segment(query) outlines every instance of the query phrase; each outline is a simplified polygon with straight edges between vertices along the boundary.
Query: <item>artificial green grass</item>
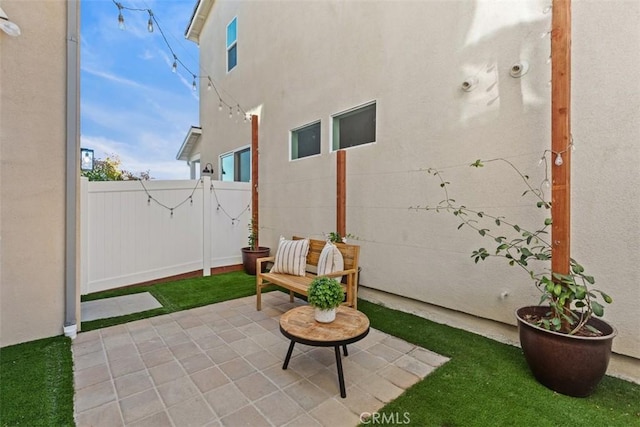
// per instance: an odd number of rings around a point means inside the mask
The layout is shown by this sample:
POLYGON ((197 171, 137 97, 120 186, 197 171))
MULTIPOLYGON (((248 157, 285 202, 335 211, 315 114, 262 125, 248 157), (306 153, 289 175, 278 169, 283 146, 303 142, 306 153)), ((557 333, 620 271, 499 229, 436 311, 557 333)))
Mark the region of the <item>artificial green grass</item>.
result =
POLYGON ((429 426, 640 426, 640 385, 609 377, 605 377, 593 395, 587 398, 573 398, 558 394, 537 383, 529 371, 520 349, 468 332, 432 322, 414 315, 400 312, 363 301, 357 307, 369 317, 373 327, 420 346, 451 358, 451 360, 382 409, 379 420, 392 420, 385 425, 393 425, 396 420, 403 420, 406 413, 411 425, 429 426))
MULTIPOLYGON (((358 308, 369 316, 372 327, 448 357, 449 361, 383 408, 376 419, 375 425, 447 426, 640 426, 640 385, 606 376, 593 395, 587 398, 572 398, 552 392, 534 380, 519 349, 461 330, 360 300, 358 308)), ((62 336, 1 349, 0 394, 0 424, 4 426, 23 425, 33 426, 42 425, 60 426, 73 425, 73 383, 70 341, 62 336)), ((163 304, 163 308, 121 317, 81 323, 84 331, 255 294, 255 278, 240 271, 215 276, 101 292, 83 297, 85 301, 140 292, 150 292, 163 304)), ((374 425, 372 419, 365 425, 374 425)))
POLYGON ((6 347, 0 349, 0 425, 5 426, 74 426, 73 401, 74 396, 71 347, 71 339, 60 336, 6 347))
MULTIPOLYGON (((105 291, 82 296, 82 301, 88 301, 143 292, 150 292, 164 307, 151 310, 118 317, 82 322, 81 327, 82 331, 87 331, 124 323, 140 319, 211 304, 232 299, 255 295, 255 277, 239 271, 205 277, 190 278, 172 282, 162 283, 153 285, 137 286, 105 291)), ((262 290, 267 292, 276 288, 268 287, 262 290)))

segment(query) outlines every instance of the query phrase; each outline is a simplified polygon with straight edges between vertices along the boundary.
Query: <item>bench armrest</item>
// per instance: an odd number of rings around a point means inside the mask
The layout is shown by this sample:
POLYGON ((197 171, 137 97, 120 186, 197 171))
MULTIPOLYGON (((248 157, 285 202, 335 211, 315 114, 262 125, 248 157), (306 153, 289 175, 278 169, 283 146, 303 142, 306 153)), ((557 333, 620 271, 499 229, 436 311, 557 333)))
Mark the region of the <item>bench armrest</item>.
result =
POLYGON ((272 262, 276 261, 275 260, 275 256, 272 256, 268 257, 258 258, 256 261, 256 272, 260 275, 262 271, 262 267, 261 269, 263 263, 272 262))

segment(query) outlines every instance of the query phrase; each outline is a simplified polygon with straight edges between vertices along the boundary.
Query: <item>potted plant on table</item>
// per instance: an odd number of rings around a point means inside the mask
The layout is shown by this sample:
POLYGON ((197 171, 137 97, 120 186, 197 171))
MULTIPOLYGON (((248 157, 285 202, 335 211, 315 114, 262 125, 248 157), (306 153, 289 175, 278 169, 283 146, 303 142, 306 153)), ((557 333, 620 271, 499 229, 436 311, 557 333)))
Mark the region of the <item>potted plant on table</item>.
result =
POLYGON ((315 308, 315 318, 318 322, 325 323, 329 323, 335 320, 336 313, 336 309, 344 300, 344 289, 337 280, 327 277, 316 277, 311 283, 308 289, 308 301, 309 305, 315 308))
MULTIPOLYGON (((436 207, 414 208, 438 212, 445 211, 454 215, 459 221, 458 229, 465 228, 473 230, 482 237, 492 242, 493 249, 482 247, 473 251, 471 256, 476 263, 491 258, 504 259, 509 265, 521 268, 541 293, 540 305, 524 307, 516 310, 521 346, 532 373, 540 383, 555 391, 571 396, 582 397, 590 395, 605 374, 610 357, 612 341, 616 334, 615 329, 603 320, 595 318, 603 316, 604 308, 602 302, 611 304, 612 298, 602 291, 591 287, 596 283, 594 277, 587 274, 584 267, 574 259, 570 259, 569 274, 560 274, 540 265, 551 261, 552 249, 548 235, 553 219, 549 217, 535 230, 528 230, 502 216, 490 214, 458 203, 451 197, 448 190, 450 183, 444 179, 441 171, 429 168, 427 172, 439 179, 444 198, 436 207)), ((484 161, 478 160, 470 165, 476 168, 483 167, 485 163, 499 161, 508 164, 525 184, 526 190, 522 196, 533 196, 537 209, 550 210, 551 202, 545 200, 543 188, 548 182, 547 176, 539 187, 532 186, 527 177, 510 161, 501 158, 484 161)))
MULTIPOLYGON (((258 230, 253 221, 249 221, 248 230, 249 228, 248 243, 249 246, 241 248, 242 253, 243 267, 245 272, 250 275, 256 275, 256 259, 264 257, 268 257, 270 253, 270 248, 266 247, 258 246, 258 230)), ((266 268, 266 263, 264 263, 262 268, 266 268)))

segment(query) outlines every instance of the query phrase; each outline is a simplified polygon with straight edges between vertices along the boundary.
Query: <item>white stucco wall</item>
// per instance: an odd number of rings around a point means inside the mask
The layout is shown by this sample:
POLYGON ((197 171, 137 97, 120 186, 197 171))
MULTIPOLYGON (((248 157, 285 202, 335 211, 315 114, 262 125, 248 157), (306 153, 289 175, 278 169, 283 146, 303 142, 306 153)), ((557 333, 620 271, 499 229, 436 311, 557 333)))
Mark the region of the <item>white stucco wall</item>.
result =
POLYGON ((2 0, 2 7, 12 20, 20 26, 23 35, 12 38, 0 32, 0 321, 0 346, 62 334, 64 320, 65 216, 65 150, 66 2, 62 0, 32 1, 2 0))
MULTIPOLYGON (((467 205, 515 218, 520 225, 535 227, 545 214, 531 207, 533 202, 520 198, 524 188, 504 166, 497 165, 478 170, 466 167, 477 158, 507 157, 537 182, 545 176, 537 161, 550 146, 550 42, 548 34, 552 13, 543 13, 548 1, 463 0, 330 2, 234 2, 217 0, 201 34, 201 66, 242 108, 260 111, 260 190, 261 242, 275 247, 279 235, 318 235, 335 229, 335 153, 330 152, 331 115, 373 100, 377 103, 377 143, 347 150, 347 231, 359 237, 363 285, 505 323, 514 324, 513 312, 519 306, 538 303, 539 293, 521 272, 493 261, 477 265, 469 258, 472 250, 489 244, 470 232, 455 229, 458 223, 451 215, 410 211, 409 206, 436 205, 443 197, 437 182, 423 171, 431 166, 442 169, 451 183, 452 197, 467 205), (318 156, 289 162, 289 130, 321 119, 322 153, 318 156), (226 24, 238 16, 238 67, 227 74, 224 48, 226 24), (522 59, 530 63, 529 73, 518 80, 508 75, 512 65, 522 59), (479 80, 473 92, 462 92, 460 84, 471 75, 479 80)), ((573 100, 573 132, 576 148, 573 165, 573 254, 596 276, 597 284, 616 299, 605 315, 620 331, 613 350, 640 358, 640 340, 636 305, 640 300, 638 269, 638 211, 639 109, 638 85, 629 72, 640 66, 638 18, 640 3, 629 1, 575 1, 574 5, 573 100)), ((218 98, 203 91, 201 101, 203 136, 202 162, 215 162, 219 154, 249 143, 249 127, 228 118, 228 110, 218 111, 218 98)))

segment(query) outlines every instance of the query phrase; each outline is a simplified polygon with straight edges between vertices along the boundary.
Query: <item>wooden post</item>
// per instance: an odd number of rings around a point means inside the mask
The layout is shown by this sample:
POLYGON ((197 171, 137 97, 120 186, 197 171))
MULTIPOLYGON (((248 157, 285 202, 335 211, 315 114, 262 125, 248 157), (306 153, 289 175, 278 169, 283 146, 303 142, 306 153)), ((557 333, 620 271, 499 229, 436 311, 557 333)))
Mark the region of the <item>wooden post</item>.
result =
POLYGON ((252 192, 251 200, 252 216, 252 230, 255 237, 255 244, 257 249, 259 249, 259 205, 258 184, 259 180, 258 143, 258 115, 251 115, 251 170, 252 192))
POLYGON ((551 237, 552 241, 552 271, 556 273, 568 274, 570 266, 570 210, 571 140, 570 117, 571 87, 571 0, 553 0, 552 11, 553 9, 551 41, 552 79, 551 105, 552 109, 551 125, 552 137, 551 175, 552 179, 552 207, 551 211, 553 220, 551 237), (555 162, 560 155, 562 159, 562 165, 558 166, 555 162))
POLYGON ((337 225, 337 231, 343 238, 346 234, 346 151, 342 150, 338 150, 337 153, 337 225))

